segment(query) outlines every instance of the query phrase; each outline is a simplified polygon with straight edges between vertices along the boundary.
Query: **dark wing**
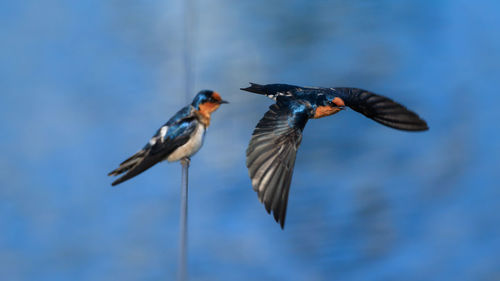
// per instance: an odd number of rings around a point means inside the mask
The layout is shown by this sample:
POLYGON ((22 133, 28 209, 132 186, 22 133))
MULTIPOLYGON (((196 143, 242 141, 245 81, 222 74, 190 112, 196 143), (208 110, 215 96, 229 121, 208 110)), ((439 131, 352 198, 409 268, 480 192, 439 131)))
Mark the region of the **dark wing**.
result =
POLYGON ((109 175, 118 175, 126 172, 123 176, 114 181, 112 184, 114 186, 134 177, 139 174, 148 169, 157 163, 163 160, 174 151, 188 141, 191 135, 195 130, 197 125, 194 117, 184 118, 177 122, 171 122, 172 126, 162 126, 167 130, 164 134, 164 136, 161 135, 161 128, 147 145, 141 150, 120 164, 118 168, 108 174, 109 175))
POLYGON ((258 123, 254 131, 247 150, 247 165, 253 188, 258 194, 258 198, 265 206, 268 213, 273 212, 275 220, 284 228, 288 197, 297 151, 301 142, 303 129, 310 115, 310 106, 296 101, 292 101, 288 100, 286 103, 278 99, 278 103, 271 106, 270 109, 258 123))
POLYGON ((328 90, 333 91, 333 95, 340 97, 344 102, 348 106, 354 110, 361 113, 367 117, 389 127, 401 130, 412 131, 419 131, 428 130, 427 123, 423 120, 415 113, 409 110, 404 106, 386 97, 369 92, 361 89, 353 88, 332 88, 328 90))

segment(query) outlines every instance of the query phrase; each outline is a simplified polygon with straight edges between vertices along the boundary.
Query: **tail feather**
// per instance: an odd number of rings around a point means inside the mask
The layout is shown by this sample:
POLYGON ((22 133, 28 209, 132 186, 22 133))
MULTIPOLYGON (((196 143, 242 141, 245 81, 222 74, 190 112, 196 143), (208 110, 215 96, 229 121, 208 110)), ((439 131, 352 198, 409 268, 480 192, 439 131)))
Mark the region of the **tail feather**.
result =
POLYGON ((250 82, 250 87, 245 88, 241 88, 241 91, 242 90, 258 94, 265 95, 270 98, 275 100, 277 96, 288 96, 291 94, 288 92, 298 89, 302 88, 301 87, 293 85, 283 84, 269 84, 263 85, 250 82))
POLYGON ((116 185, 136 175, 138 173, 136 173, 132 176, 132 173, 141 163, 143 161, 146 154, 145 150, 141 150, 124 161, 120 164, 118 168, 108 173, 108 176, 116 176, 124 173, 127 172, 125 175, 116 180, 112 183, 113 186, 116 185))
POLYGON ((152 154, 151 151, 146 149, 147 150, 142 150, 135 154, 131 157, 125 161, 115 170, 109 173, 109 175, 118 175, 124 173, 124 175, 117 179, 111 185, 114 186, 132 178, 138 175, 144 171, 148 169, 157 163, 165 159, 166 155, 168 155, 169 151, 163 151, 159 153, 152 154))
POLYGON ((119 167, 107 174, 110 176, 115 175, 113 176, 119 175, 129 170, 139 163, 144 157, 145 155, 145 151, 141 150, 127 159, 121 163, 120 163, 119 167))
POLYGON ((127 172, 125 174, 113 182, 112 187, 134 177, 138 175, 144 171, 148 169, 165 158, 165 153, 150 154, 146 152, 140 152, 141 154, 138 153, 137 157, 132 160, 128 162, 121 169, 120 167, 116 170, 120 170, 120 173, 127 172))
POLYGON ((262 85, 250 82, 250 85, 252 86, 245 88, 239 88, 242 90, 254 93, 263 95, 267 95, 266 93, 266 89, 264 85, 262 85))

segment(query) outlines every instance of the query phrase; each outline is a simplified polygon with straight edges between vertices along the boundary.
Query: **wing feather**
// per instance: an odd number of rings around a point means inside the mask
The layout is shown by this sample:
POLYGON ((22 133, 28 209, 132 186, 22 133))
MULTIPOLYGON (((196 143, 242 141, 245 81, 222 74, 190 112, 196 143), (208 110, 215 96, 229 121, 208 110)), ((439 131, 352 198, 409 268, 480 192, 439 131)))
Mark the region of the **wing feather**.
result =
MULTIPOLYGON (((189 140, 191 135, 196 129, 196 121, 194 115, 188 115, 183 118, 174 119, 173 118, 157 131, 157 133, 152 137, 152 141, 145 145, 143 149, 138 152, 120 164, 118 168, 108 174, 109 175, 118 175, 124 173, 124 175, 114 181, 112 184, 114 186, 134 177, 153 166, 157 163, 162 161, 167 158, 170 154, 189 140), (161 129, 168 125, 168 131, 163 130, 161 129)), ((186 108, 184 108, 175 115, 174 117, 186 112, 186 108)))
POLYGON ((247 165, 252 183, 253 189, 257 192, 259 200, 264 204, 268 213, 272 212, 275 219, 283 229, 285 221, 288 195, 292 177, 296 155, 298 149, 302 139, 302 131, 311 113, 311 106, 298 101, 286 99, 278 99, 278 103, 271 106, 269 110, 259 122, 254 131, 247 150, 247 165))
POLYGON ((334 95, 337 95, 343 99, 346 105, 356 111, 361 113, 367 117, 372 119, 386 126, 400 130, 413 131, 421 131, 428 130, 428 124, 414 112, 408 109, 404 106, 386 97, 369 92, 361 89, 353 88, 331 88, 334 95))

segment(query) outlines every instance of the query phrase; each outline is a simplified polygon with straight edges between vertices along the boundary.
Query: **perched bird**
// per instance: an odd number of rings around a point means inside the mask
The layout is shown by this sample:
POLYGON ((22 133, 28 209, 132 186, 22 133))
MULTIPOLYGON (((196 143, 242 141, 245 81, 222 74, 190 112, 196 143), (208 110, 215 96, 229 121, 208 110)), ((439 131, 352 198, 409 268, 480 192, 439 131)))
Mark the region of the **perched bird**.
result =
POLYGON ((316 119, 334 114, 342 110, 347 106, 371 119, 392 128, 408 131, 423 131, 428 129, 426 122, 413 112, 388 98, 358 88, 321 88, 305 87, 283 84, 275 84, 261 85, 250 82, 251 86, 240 90, 264 95, 276 101, 269 109, 257 125, 254 131, 247 150, 247 165, 253 188, 258 194, 258 198, 265 206, 268 213, 272 211, 276 221, 284 228, 288 197, 296 156, 297 151, 301 142, 303 130, 309 119, 316 119))
POLYGON ((191 104, 183 108, 174 115, 168 122, 163 125, 143 148, 135 154, 121 163, 119 167, 108 174, 108 176, 114 176, 126 173, 111 184, 116 185, 136 176, 157 163, 166 160, 170 162, 177 161, 186 158, 188 159, 201 148, 206 130, 210 123, 211 113, 218 109, 220 105, 228 102, 221 99, 220 95, 216 92, 209 90, 203 90, 198 93, 191 104))

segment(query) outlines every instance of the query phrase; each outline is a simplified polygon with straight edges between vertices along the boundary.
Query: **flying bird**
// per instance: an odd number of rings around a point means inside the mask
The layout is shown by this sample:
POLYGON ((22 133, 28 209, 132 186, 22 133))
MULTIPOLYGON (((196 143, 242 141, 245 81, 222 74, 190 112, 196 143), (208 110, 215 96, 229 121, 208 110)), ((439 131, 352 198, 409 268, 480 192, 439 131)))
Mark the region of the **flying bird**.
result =
POLYGON ((356 88, 327 88, 305 87, 283 84, 274 84, 262 85, 251 83, 250 87, 240 89, 250 92, 267 96, 275 101, 256 126, 246 152, 247 156, 246 163, 252 183, 253 189, 257 192, 259 200, 264 204, 268 213, 272 212, 276 221, 284 228, 288 197, 297 151, 301 142, 304 128, 309 119, 316 119, 335 114, 341 111, 347 106, 373 120, 384 125, 395 129, 407 131, 423 131, 428 130, 427 123, 416 114, 400 104, 386 97, 378 95, 368 91, 356 88))
POLYGON ((156 133, 143 148, 120 164, 118 168, 110 172, 107 176, 115 176, 126 173, 111 184, 114 186, 134 177, 161 161, 166 160, 170 162, 177 161, 194 155, 201 147, 203 143, 205 132, 210 124, 211 114, 218 109, 220 105, 228 102, 221 99, 220 95, 216 92, 209 90, 203 90, 198 93, 190 105, 188 105, 179 111, 166 123, 158 129, 156 133))

